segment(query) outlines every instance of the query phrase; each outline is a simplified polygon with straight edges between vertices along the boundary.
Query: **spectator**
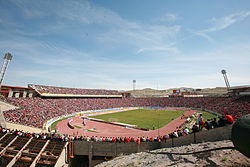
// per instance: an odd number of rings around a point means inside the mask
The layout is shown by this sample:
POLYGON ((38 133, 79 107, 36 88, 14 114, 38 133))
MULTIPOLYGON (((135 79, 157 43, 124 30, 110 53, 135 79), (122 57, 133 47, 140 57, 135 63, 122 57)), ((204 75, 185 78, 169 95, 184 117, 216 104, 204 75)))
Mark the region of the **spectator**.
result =
POLYGON ((176 130, 173 132, 173 137, 178 137, 178 134, 176 130))
POLYGON ((203 124, 203 119, 202 114, 199 114, 198 119, 197 120, 200 131, 202 129, 204 122, 203 124))
POLYGON ((213 118, 213 120, 211 122, 213 128, 217 128, 218 126, 218 122, 217 124, 216 118, 213 118))
POLYGON ((199 127, 197 123, 195 123, 192 128, 192 133, 195 133, 200 131, 199 127))
POLYGON ((190 131, 189 130, 186 126, 183 130, 183 132, 187 135, 188 135, 190 131))
POLYGON ((235 121, 233 117, 231 117, 233 116, 227 113, 224 117, 229 125, 230 124, 231 124, 235 121))
POLYGON ((208 130, 213 128, 213 127, 210 121, 211 120, 207 120, 206 122, 205 120, 204 127, 208 130))
POLYGON ((220 117, 220 119, 218 121, 218 126, 220 127, 225 126, 227 121, 225 117, 220 117))

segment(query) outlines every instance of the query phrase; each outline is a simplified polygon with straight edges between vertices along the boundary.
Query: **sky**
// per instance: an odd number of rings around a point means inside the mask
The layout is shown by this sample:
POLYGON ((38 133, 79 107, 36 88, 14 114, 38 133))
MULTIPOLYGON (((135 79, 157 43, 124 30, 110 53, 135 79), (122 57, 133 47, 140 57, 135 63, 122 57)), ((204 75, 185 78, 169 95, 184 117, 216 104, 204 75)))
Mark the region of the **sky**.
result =
MULTIPOLYGON (((165 89, 181 87, 204 88, 221 87, 225 86, 221 70, 225 68, 231 86, 250 85, 250 0, 173 0, 58 0, 0 0, 0 54, 2 58, 7 51, 12 54, 13 58, 9 64, 3 83, 4 85, 25 86, 33 84, 77 88, 129 90, 133 89, 133 80, 136 80, 135 89, 149 88, 158 89, 165 89)), ((0 59, 1 67, 5 59, 0 59)))

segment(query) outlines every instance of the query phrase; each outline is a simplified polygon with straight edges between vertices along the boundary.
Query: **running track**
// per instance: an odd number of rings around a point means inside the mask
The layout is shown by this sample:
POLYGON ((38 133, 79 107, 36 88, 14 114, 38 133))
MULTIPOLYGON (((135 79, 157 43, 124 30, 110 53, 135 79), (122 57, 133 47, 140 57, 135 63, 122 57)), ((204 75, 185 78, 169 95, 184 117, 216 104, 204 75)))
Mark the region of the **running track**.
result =
MULTIPOLYGON (((82 122, 84 121, 79 117, 69 118, 73 119, 72 124, 75 125, 82 127, 83 128, 76 128, 72 129, 67 126, 69 119, 66 119, 62 121, 57 124, 57 131, 61 133, 70 135, 79 136, 87 136, 92 137, 90 136, 105 137, 131 137, 135 138, 144 136, 145 137, 153 137, 162 136, 171 133, 184 123, 186 119, 182 119, 181 116, 176 119, 172 121, 168 124, 160 129, 145 131, 135 129, 131 129, 115 125, 88 120, 85 120, 85 126, 83 126, 82 122), (95 131, 96 132, 87 131, 87 129, 91 129, 95 131)), ((190 110, 184 113, 185 116, 190 116, 197 112, 196 110, 190 110)))

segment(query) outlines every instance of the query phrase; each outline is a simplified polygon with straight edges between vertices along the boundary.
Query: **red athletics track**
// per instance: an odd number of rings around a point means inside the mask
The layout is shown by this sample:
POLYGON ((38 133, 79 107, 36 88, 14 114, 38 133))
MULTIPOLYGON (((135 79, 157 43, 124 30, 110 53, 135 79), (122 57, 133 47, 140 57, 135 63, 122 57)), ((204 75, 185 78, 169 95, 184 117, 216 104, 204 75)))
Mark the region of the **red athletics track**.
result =
MULTIPOLYGON (((84 136, 111 137, 133 137, 135 138, 144 136, 145 137, 156 137, 160 135, 161 136, 168 134, 174 131, 178 127, 184 123, 185 123, 186 119, 182 119, 181 116, 176 119, 172 121, 168 124, 160 129, 145 131, 134 129, 130 129, 128 128, 115 125, 88 120, 85 119, 85 126, 83 126, 82 121, 83 123, 83 119, 79 117, 77 117, 66 119, 62 121, 57 124, 57 131, 61 133, 70 135, 79 136, 84 136), (68 120, 73 119, 71 123, 73 125, 78 126, 83 128, 77 128, 71 129, 68 125, 68 120), (95 131, 95 132, 88 131, 88 129, 91 129, 95 131)), ((190 110, 184 113, 185 116, 190 116, 197 112, 196 110, 190 110)))

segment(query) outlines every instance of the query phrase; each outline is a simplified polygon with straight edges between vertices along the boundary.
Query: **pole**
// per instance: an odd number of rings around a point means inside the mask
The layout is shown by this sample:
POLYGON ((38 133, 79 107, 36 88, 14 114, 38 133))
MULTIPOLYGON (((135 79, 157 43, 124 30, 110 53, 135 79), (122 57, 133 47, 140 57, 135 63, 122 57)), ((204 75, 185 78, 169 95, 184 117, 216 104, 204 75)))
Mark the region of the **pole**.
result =
POLYGON ((160 136, 159 131, 159 119, 158 122, 158 138, 160 136))
POLYGON ((1 69, 0 76, 0 85, 2 85, 3 79, 5 75, 9 62, 11 61, 13 56, 9 53, 6 53, 4 57, 4 62, 1 69))
POLYGON ((136 80, 133 80, 133 90, 135 90, 135 88, 136 80))
POLYGON ((158 120, 157 118, 158 124, 158 138, 160 136, 159 133, 159 110, 157 110, 158 120))
POLYGON ((225 83, 228 91, 229 91, 230 87, 230 85, 226 74, 226 70, 222 70, 221 72, 224 78, 225 83))

